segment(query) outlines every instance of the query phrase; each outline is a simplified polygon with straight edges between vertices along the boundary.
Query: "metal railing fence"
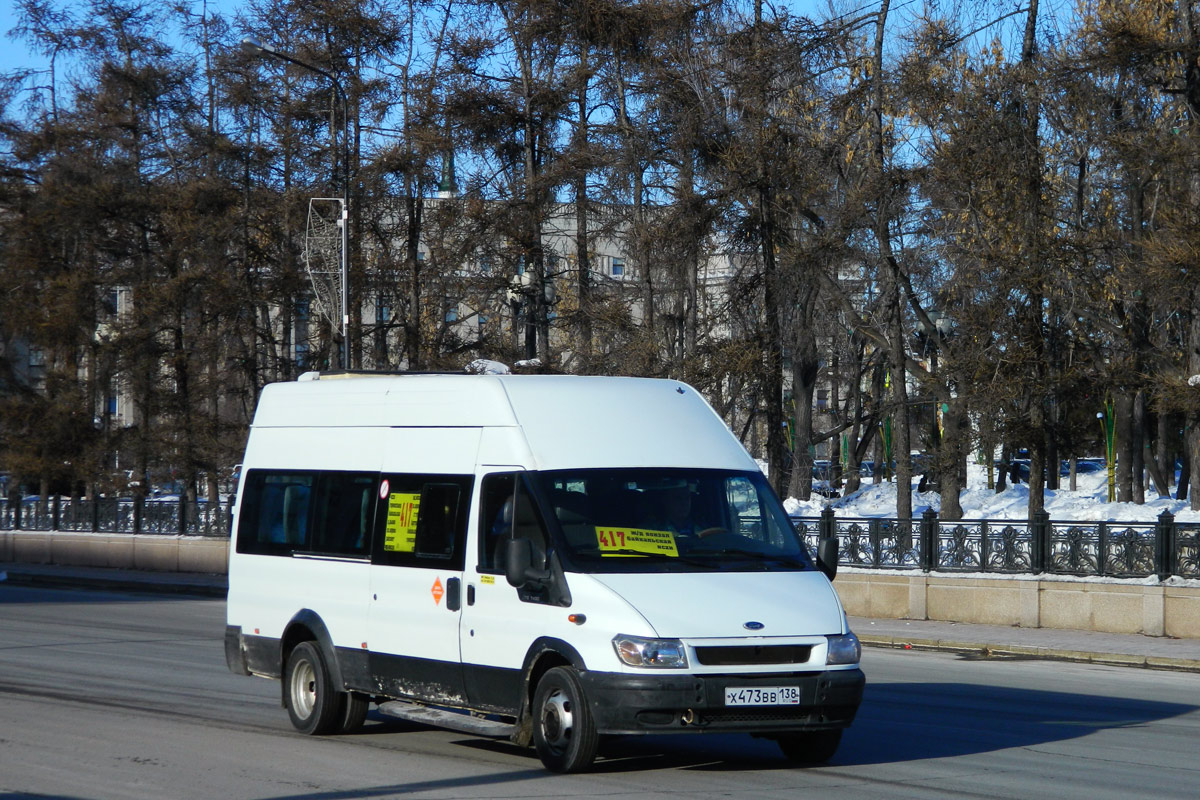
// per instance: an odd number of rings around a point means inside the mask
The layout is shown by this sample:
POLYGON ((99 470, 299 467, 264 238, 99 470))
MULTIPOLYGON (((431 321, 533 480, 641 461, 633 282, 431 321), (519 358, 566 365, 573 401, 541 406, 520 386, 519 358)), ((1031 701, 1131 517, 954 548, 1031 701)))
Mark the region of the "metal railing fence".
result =
POLYGON ((828 508, 818 517, 792 517, 794 523, 813 553, 820 539, 836 536, 839 542, 839 565, 886 570, 914 570, 975 573, 1018 573, 1129 578, 1200 578, 1200 523, 1179 523, 1170 512, 1163 512, 1155 522, 1054 521, 1042 510, 1030 521, 992 520, 941 521, 931 509, 916 519, 862 518, 838 517, 828 508))
POLYGON ((57 531, 205 536, 224 537, 229 536, 231 508, 228 503, 180 499, 107 498, 88 499, 55 496, 47 498, 24 498, 18 502, 0 497, 0 530, 57 531))

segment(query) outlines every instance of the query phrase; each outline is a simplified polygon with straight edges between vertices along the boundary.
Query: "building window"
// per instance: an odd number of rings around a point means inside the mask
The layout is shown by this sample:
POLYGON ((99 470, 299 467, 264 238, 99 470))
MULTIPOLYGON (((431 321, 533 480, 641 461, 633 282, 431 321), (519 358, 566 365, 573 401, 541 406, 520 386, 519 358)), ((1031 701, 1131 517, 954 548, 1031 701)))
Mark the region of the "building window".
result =
POLYGON ((118 412, 118 398, 114 395, 107 396, 106 404, 106 408, 108 416, 117 416, 118 412))
POLYGON ((458 312, 456 307, 447 311, 445 315, 445 321, 448 323, 455 323, 458 319, 458 312))
POLYGON ((624 258, 613 258, 611 262, 611 275, 614 277, 623 277, 625 269, 624 258))
POLYGON ((823 411, 828 409, 828 389, 818 389, 817 391, 816 404, 817 408, 823 411))
POLYGON ((102 292, 102 296, 101 303, 104 313, 110 316, 118 314, 119 308, 119 293, 117 289, 110 289, 102 292))
POLYGON ((299 343, 295 345, 295 358, 297 367, 301 369, 307 368, 309 364, 310 349, 308 343, 299 343))

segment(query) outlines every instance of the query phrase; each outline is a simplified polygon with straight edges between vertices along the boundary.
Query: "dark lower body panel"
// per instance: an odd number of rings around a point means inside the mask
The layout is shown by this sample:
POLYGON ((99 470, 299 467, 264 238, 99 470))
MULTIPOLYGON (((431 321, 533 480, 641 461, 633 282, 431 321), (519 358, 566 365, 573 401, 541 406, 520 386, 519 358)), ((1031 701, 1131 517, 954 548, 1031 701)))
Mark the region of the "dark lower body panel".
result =
MULTIPOLYGON (((764 734, 849 727, 862 700, 865 681, 861 669, 761 675, 644 675, 583 671, 580 675, 599 734, 638 734, 680 732, 740 732, 764 734), (751 688, 797 686, 800 695, 798 704, 770 706, 725 706, 725 688, 751 688)), ((410 657, 379 655, 337 647, 336 656, 343 689, 363 692, 379 699, 402 699, 511 717, 518 715, 524 690, 522 670, 445 663, 410 657)), ((280 643, 277 639, 243 634, 239 627, 227 627, 225 641, 227 664, 234 673, 281 677, 280 643)))
POLYGON ((851 724, 861 702, 865 680, 861 669, 763 675, 709 675, 647 676, 613 673, 585 672, 580 676, 599 732, 613 734, 684 732, 742 732, 766 734, 794 731, 844 728, 851 724), (800 704, 767 706, 725 706, 726 687, 751 689, 794 685, 800 689, 800 704))

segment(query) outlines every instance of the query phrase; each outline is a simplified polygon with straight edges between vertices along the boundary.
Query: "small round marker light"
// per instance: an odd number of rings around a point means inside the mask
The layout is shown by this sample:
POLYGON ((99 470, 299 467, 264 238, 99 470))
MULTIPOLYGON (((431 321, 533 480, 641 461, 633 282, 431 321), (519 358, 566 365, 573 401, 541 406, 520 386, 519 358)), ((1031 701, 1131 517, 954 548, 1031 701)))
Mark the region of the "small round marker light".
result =
POLYGON ((581 625, 585 623, 587 618, 585 614, 570 614, 568 617, 568 621, 572 623, 577 625, 581 625))

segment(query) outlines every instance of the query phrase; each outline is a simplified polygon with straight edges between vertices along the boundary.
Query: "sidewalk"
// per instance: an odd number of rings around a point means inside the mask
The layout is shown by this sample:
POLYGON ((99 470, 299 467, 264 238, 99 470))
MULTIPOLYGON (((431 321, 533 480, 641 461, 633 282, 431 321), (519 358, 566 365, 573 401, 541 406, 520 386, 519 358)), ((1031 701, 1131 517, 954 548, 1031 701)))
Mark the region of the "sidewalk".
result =
POLYGON ((998 657, 1034 658, 1200 672, 1200 640, 1045 628, 1026 628, 920 620, 851 618, 849 624, 865 646, 947 651, 998 657))
MULTIPOLYGON (((866 646, 965 653, 983 656, 1049 659, 1113 665, 1200 672, 1200 640, 1039 628, 1025 628, 928 621, 850 617, 850 626, 866 646)), ((226 576, 9 563, 0 563, 0 586, 7 584, 60 588, 85 588, 130 592, 173 593, 225 598, 227 585, 226 576)))

